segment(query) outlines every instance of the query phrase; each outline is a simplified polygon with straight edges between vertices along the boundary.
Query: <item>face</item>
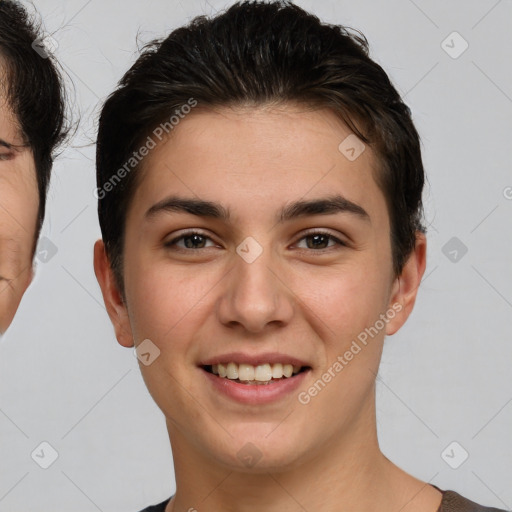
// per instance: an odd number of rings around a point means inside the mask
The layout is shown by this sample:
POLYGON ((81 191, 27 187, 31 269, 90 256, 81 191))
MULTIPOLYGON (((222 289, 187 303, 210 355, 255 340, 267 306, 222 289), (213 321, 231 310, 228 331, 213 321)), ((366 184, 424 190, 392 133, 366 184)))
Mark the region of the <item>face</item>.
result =
POLYGON ((376 156, 368 146, 356 159, 348 159, 337 147, 351 132, 328 110, 309 111, 289 105, 279 109, 223 110, 194 112, 180 122, 170 139, 148 154, 135 197, 127 213, 124 259, 125 303, 118 297, 100 241, 95 247, 95 268, 120 344, 138 347, 141 371, 150 392, 166 416, 175 458, 185 451, 206 463, 247 470, 246 455, 260 458, 253 471, 292 467, 366 432, 370 440, 374 403, 374 383, 385 334, 392 334, 402 325, 411 309, 424 265, 424 246, 420 243, 399 278, 393 276, 388 212, 385 199, 374 178, 377 165, 376 156), (225 372, 219 363, 226 365, 231 379, 214 374, 225 372), (284 377, 281 369, 298 373, 284 377))
POLYGON ((12 321, 24 293, 33 278, 32 256, 39 204, 39 198, 34 159, 30 149, 22 146, 23 142, 17 123, 4 96, 0 92, 0 334, 4 333, 12 321))

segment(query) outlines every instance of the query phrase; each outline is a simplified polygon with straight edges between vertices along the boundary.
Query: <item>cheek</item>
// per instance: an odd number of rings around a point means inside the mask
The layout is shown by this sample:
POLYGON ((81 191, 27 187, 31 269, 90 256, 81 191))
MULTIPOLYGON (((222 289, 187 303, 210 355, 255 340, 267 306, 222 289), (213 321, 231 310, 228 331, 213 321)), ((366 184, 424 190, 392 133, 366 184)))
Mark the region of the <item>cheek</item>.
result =
POLYGON ((312 275, 308 286, 302 289, 301 298, 305 297, 304 302, 303 314, 308 316, 307 321, 321 340, 325 353, 325 359, 313 386, 302 390, 308 402, 309 410, 312 416, 324 417, 323 421, 334 434, 338 424, 350 422, 350 418, 357 417, 359 409, 369 404, 382 353, 386 322, 380 319, 381 314, 386 313, 388 294, 387 270, 375 262, 368 260, 363 264, 359 263, 345 266, 335 273, 331 271, 323 275, 316 272, 312 275))
POLYGON ((162 350, 168 350, 170 343, 177 348, 175 340, 186 340, 192 333, 187 335, 187 331, 194 327, 198 329, 201 324, 196 320, 208 298, 208 292, 214 285, 217 279, 210 273, 202 272, 191 267, 185 268, 162 264, 150 264, 146 261, 141 260, 126 264, 125 269, 125 286, 127 296, 132 298, 130 305, 130 314, 132 330, 136 342, 146 338, 150 339, 162 350))
POLYGON ((37 190, 33 190, 22 187, 16 187, 14 183, 0 180, 0 275, 10 281, 0 280, 0 332, 4 332, 12 320, 24 294, 30 282, 32 262, 31 258, 34 241, 37 216, 38 199, 37 190))
MULTIPOLYGON (((202 392, 199 382, 191 371, 198 347, 196 340, 204 340, 208 334, 207 321, 211 325, 213 310, 213 296, 207 293, 219 279, 204 277, 197 270, 186 273, 179 269, 156 265, 143 267, 142 263, 136 271, 131 272, 131 278, 125 281, 127 296, 136 299, 129 304, 131 328, 136 345, 148 338, 156 347, 158 355, 150 365, 139 364, 142 376, 150 394, 167 417, 172 418, 179 424, 183 421, 183 411, 188 411, 187 421, 199 424, 203 421, 204 409, 191 406, 191 397, 200 397, 202 392)), ((126 274, 130 273, 130 269, 126 269, 126 274)))
POLYGON ((39 200, 37 188, 23 185, 23 183, 6 183, 0 180, 0 242, 0 250, 4 264, 12 266, 12 272, 19 272, 24 268, 31 265, 31 253, 34 241, 38 210, 39 200))
POLYGON ((304 305, 303 312, 311 311, 311 319, 326 334, 321 338, 338 343, 355 336, 366 327, 373 324, 386 307, 389 291, 389 286, 386 279, 387 272, 374 262, 368 260, 355 262, 336 268, 310 270, 309 275, 304 275, 296 278, 295 282, 294 291, 304 305))

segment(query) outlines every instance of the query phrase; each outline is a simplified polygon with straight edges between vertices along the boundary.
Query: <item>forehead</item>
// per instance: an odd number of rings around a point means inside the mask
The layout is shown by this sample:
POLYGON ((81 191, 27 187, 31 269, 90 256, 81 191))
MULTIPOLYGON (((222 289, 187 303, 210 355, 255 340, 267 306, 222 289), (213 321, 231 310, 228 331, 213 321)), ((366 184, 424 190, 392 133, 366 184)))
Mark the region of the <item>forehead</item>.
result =
POLYGON ((213 110, 197 109, 180 120, 168 137, 153 149, 143 162, 137 185, 138 203, 162 200, 169 191, 189 197, 196 196, 225 203, 241 214, 257 210, 274 210, 283 204, 301 197, 310 198, 336 193, 340 193, 349 200, 375 210, 385 206, 384 196, 374 180, 377 164, 373 150, 363 145, 343 122, 330 110, 286 105, 279 107, 264 107, 224 108, 213 110))

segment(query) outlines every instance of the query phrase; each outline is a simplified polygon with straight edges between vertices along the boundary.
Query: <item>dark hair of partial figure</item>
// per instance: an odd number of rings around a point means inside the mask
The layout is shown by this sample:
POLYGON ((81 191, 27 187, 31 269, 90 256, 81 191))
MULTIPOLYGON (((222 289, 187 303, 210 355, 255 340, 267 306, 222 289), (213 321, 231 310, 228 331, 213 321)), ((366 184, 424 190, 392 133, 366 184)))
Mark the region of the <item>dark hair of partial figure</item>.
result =
POLYGON ((360 32, 342 26, 323 23, 316 17, 288 1, 263 2, 245 1, 239 2, 212 18, 201 16, 195 18, 186 26, 176 29, 166 39, 154 41, 144 47, 141 55, 120 81, 118 87, 105 102, 100 119, 97 143, 97 187, 104 192, 99 196, 98 209, 100 225, 108 256, 118 285, 123 296, 123 247, 126 212, 137 186, 137 166, 106 192, 102 189, 143 143, 152 130, 193 98, 198 102, 198 107, 277 106, 291 102, 313 108, 330 108, 365 143, 374 149, 380 166, 375 178, 385 197, 390 217, 394 274, 399 275, 408 256, 414 248, 417 231, 424 232, 422 197, 424 176, 419 137, 411 118, 411 113, 381 67, 370 58, 367 40, 360 32))
POLYGON ((19 126, 24 143, 30 147, 34 156, 39 194, 39 208, 34 245, 39 235, 45 214, 46 200, 55 148, 66 138, 67 130, 65 123, 65 91, 58 66, 50 54, 44 58, 33 47, 34 42, 42 37, 39 27, 28 15, 23 6, 18 2, 7 0, 0 0, 0 61, 1 95, 5 99, 19 126))

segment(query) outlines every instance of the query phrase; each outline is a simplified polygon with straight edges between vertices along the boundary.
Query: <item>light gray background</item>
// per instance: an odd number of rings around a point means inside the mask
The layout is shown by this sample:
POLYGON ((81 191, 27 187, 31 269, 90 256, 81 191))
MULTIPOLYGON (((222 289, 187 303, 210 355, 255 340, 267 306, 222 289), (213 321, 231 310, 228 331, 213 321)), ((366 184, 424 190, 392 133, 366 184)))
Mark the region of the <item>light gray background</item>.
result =
MULTIPOLYGON (((429 228, 428 266, 414 313, 403 330, 387 339, 378 385, 378 428, 382 449, 389 458, 415 476, 485 504, 508 509, 512 508, 512 382, 510 369, 512 358, 512 199, 511 137, 512 131, 512 4, 511 0, 449 1, 392 0, 387 2, 324 0, 296 2, 329 22, 346 24, 362 30, 370 41, 373 57, 384 66, 412 109, 424 146, 424 159, 430 185, 424 194, 429 228), (458 469, 452 469, 440 455, 451 442, 457 441, 470 455, 458 469), (441 43, 456 30, 470 45, 457 59, 447 54, 441 43), (469 250, 454 263, 443 252, 444 245, 456 236, 469 250)), ((37 257, 37 276, 23 300, 18 316, 0 344, 0 511, 135 511, 168 497, 174 490, 172 460, 163 418, 144 387, 133 352, 117 345, 93 271, 92 246, 100 234, 93 191, 95 186, 94 143, 99 106, 136 57, 137 44, 165 34, 199 14, 211 14, 233 2, 219 1, 184 1, 43 0, 36 3, 47 30, 59 44, 55 52, 76 88, 70 93, 74 108, 83 117, 78 133, 55 163, 43 233, 57 248, 57 254, 45 263, 37 257), (56 462, 45 470, 36 465, 30 454, 45 440, 59 452, 56 462)), ((452 53, 460 51, 462 42, 452 35, 446 42, 452 53)), ((461 457, 460 447, 449 453, 452 463, 461 457)))

